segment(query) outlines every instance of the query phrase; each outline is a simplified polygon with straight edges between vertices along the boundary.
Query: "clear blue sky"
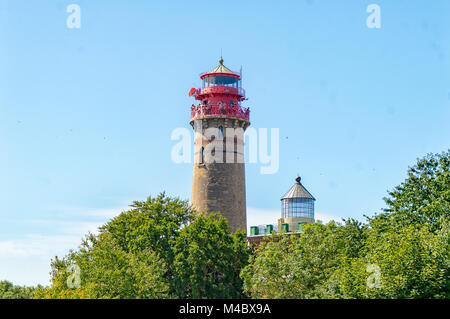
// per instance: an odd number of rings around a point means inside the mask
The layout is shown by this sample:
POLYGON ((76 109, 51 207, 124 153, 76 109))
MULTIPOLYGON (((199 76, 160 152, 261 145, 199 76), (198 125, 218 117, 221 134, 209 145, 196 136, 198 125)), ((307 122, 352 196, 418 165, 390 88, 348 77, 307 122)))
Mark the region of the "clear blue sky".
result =
POLYGON ((0 0, 0 278, 20 284, 48 283, 50 257, 77 247, 83 234, 108 220, 134 200, 141 200, 165 190, 169 195, 190 199, 192 164, 176 164, 171 161, 171 132, 178 127, 189 128, 189 108, 193 100, 187 96, 189 88, 199 85, 199 73, 215 67, 222 51, 226 67, 237 70, 243 67, 243 84, 247 92, 253 128, 280 128, 280 170, 274 175, 260 175, 260 164, 248 164, 246 174, 249 224, 275 222, 279 216, 280 198, 291 186, 297 173, 301 174, 303 183, 316 198, 316 214, 322 219, 371 215, 383 207, 382 196, 405 179, 407 168, 428 152, 442 152, 450 146, 450 24, 450 1, 315 0, 301 1, 127 1, 74 0, 10 1, 0 0), (71 2, 81 6, 81 29, 68 29, 66 8, 71 2), (381 29, 366 28, 367 6, 373 3, 381 6, 381 29))

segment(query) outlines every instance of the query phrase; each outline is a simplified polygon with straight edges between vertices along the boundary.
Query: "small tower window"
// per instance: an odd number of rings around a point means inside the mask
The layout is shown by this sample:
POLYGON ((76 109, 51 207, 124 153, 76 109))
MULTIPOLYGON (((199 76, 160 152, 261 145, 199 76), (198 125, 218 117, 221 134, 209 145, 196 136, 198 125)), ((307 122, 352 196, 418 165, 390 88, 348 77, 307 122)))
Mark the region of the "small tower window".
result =
POLYGON ((204 147, 202 147, 200 151, 200 162, 198 163, 203 164, 204 164, 204 147))

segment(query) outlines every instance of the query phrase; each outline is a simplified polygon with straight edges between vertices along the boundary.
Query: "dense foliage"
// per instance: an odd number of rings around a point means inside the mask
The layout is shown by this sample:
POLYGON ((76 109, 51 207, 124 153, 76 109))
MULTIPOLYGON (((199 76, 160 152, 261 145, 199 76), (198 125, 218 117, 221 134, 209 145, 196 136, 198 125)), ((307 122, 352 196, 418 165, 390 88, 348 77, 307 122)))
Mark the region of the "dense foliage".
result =
POLYGON ((389 193, 389 197, 385 199, 387 206, 383 213, 369 219, 365 225, 352 220, 345 220, 343 224, 333 222, 323 225, 318 223, 307 225, 300 236, 284 236, 279 242, 277 237, 269 238, 268 242, 263 244, 251 258, 250 264, 243 269, 241 274, 245 282, 244 291, 254 298, 450 298, 450 239, 449 235, 450 213, 450 191, 449 152, 431 155, 419 160, 415 166, 409 169, 406 181, 389 193))
POLYGON ((0 281, 0 299, 28 299, 32 297, 34 292, 35 288, 31 287, 18 286, 8 281, 0 281))
POLYGON ((305 225, 302 235, 283 236, 278 242, 278 236, 272 236, 269 241, 261 244, 256 253, 251 258, 250 264, 241 271, 245 282, 245 291, 253 297, 262 298, 316 298, 322 295, 323 284, 341 264, 343 259, 358 255, 364 240, 363 225, 353 220, 348 220, 343 227, 334 222, 324 225, 318 223, 305 225))
POLYGON ((450 213, 450 154, 448 151, 441 154, 430 154, 423 158, 418 160, 416 164, 408 170, 408 178, 400 185, 388 193, 389 196, 384 199, 387 205, 385 212, 387 213, 381 217, 387 217, 400 226, 413 225, 417 226, 424 225, 428 225, 431 231, 436 232, 441 228, 442 217, 449 217, 450 213))
POLYGON ((190 225, 181 230, 174 247, 175 258, 174 267, 176 290, 176 296, 183 298, 241 298, 243 282, 239 275, 242 267, 246 265, 252 250, 247 244, 244 232, 237 231, 234 236, 230 235, 226 219, 219 214, 206 217, 200 216, 190 225))
POLYGON ((244 232, 229 233, 227 222, 220 214, 200 215, 193 211, 187 202, 161 194, 157 197, 134 202, 131 210, 122 213, 100 228, 99 235, 88 234, 79 248, 63 258, 56 258, 52 261, 51 286, 33 288, 19 287, 5 281, 0 282, 0 298, 268 298, 450 298, 450 193, 449 152, 427 156, 408 169, 408 179, 387 194, 385 209, 364 223, 351 219, 323 224, 319 222, 306 225, 300 234, 267 237, 257 250, 248 247, 244 232))
POLYGON ((161 194, 155 198, 149 198, 144 202, 134 202, 130 211, 124 212, 100 228, 99 235, 88 234, 79 250, 70 252, 65 258, 52 260, 52 286, 36 291, 36 298, 242 298, 242 280, 239 276, 241 268, 247 264, 251 250, 246 244, 244 232, 230 233, 226 220, 219 214, 212 214, 206 217, 202 215, 195 215, 187 202, 161 194), (79 287, 68 287, 68 283, 74 283, 74 270, 72 265, 79 267, 79 287))

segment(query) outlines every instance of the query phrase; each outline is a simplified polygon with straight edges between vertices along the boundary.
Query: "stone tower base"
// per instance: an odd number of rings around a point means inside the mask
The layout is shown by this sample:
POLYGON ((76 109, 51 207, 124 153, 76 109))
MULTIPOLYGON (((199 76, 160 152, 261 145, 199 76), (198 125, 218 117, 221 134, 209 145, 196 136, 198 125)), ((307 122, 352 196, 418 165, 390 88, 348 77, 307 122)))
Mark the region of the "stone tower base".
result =
POLYGON ((203 164, 195 163, 193 172, 192 195, 192 204, 197 211, 206 213, 219 212, 227 219, 231 231, 235 232, 238 228, 246 232, 247 231, 246 210, 245 177, 245 163, 205 163, 203 164))

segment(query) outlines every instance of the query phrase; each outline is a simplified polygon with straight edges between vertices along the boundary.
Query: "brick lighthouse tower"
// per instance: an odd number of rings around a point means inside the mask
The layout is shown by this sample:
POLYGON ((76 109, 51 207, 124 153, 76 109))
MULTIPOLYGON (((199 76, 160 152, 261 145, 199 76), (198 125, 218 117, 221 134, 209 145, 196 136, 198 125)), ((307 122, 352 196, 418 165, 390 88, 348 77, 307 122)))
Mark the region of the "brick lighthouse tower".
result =
POLYGON ((241 86, 241 73, 233 72, 223 65, 223 59, 221 58, 217 67, 208 72, 201 74, 202 87, 197 89, 193 88, 188 94, 199 101, 198 105, 192 105, 190 123, 195 130, 193 179, 191 203, 198 211, 207 213, 220 212, 227 220, 232 233, 238 229, 246 231, 246 205, 245 182, 244 145, 244 131, 250 125, 249 118, 249 109, 242 107, 241 103, 245 100, 245 92, 241 86))

